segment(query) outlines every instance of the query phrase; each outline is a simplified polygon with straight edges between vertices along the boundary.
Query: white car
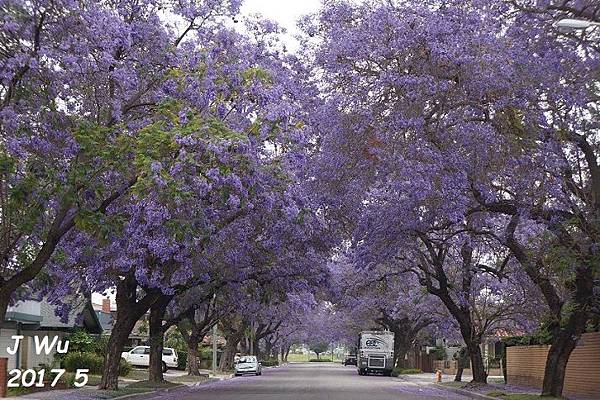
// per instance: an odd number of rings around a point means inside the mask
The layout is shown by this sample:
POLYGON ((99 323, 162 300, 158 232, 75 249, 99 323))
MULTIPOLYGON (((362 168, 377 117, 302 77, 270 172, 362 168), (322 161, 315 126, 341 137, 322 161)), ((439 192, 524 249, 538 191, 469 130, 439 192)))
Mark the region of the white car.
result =
MULTIPOLYGON (((138 346, 127 352, 122 352, 122 358, 132 365, 135 366, 149 366, 150 346, 138 346)), ((163 348, 162 360, 163 372, 166 372, 168 368, 176 368, 178 365, 178 359, 176 351, 172 348, 163 348)))
POLYGON ((258 376, 262 374, 262 367, 261 363, 257 360, 256 356, 241 356, 235 364, 235 375, 238 376, 245 374, 254 374, 258 376))

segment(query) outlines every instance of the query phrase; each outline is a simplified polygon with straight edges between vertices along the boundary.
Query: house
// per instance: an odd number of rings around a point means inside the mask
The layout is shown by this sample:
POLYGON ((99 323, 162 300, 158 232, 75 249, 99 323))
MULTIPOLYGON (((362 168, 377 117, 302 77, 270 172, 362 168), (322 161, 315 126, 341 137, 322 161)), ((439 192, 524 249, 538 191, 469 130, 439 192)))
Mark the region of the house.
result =
MULTIPOLYGON (((102 326, 104 336, 105 335, 111 335, 112 330, 117 311, 116 306, 112 304, 110 298, 103 298, 101 304, 96 303, 92 303, 93 308, 99 321, 102 326)), ((131 348, 140 345, 144 345, 148 343, 149 337, 148 314, 148 312, 137 321, 125 344, 125 348, 131 348)))
POLYGON ((51 343, 55 336, 62 339, 76 329, 82 329, 92 334, 102 334, 102 329, 101 325, 89 299, 73 300, 73 308, 66 322, 62 322, 56 314, 57 306, 51 304, 45 299, 39 301, 33 300, 21 301, 13 306, 9 307, 4 321, 0 321, 0 357, 8 357, 8 369, 21 368, 21 369, 34 368, 44 365, 50 365, 54 362, 55 348, 47 356, 44 351, 40 354, 36 354, 35 345, 35 335, 41 340, 47 335, 51 343), (13 355, 8 353, 7 348, 13 349, 15 341, 11 338, 14 334, 24 336, 17 353, 13 355))

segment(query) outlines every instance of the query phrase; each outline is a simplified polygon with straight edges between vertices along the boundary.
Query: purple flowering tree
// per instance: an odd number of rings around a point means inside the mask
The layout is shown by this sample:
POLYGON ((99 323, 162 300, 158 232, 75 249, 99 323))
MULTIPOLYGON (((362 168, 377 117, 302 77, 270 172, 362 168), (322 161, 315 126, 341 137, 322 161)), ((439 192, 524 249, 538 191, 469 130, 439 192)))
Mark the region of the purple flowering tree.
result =
POLYGON ((142 135, 135 134, 153 122, 152 114, 165 98, 165 82, 179 61, 185 39, 193 32, 214 30, 219 17, 234 14, 240 6, 235 2, 180 2, 170 11, 192 21, 189 28, 178 36, 160 20, 158 2, 122 2, 115 6, 100 2, 46 1, 10 1, 2 1, 2 58, 0 65, 0 125, 3 140, 0 146, 2 186, 2 278, 0 282, 0 318, 4 317, 6 309, 16 291, 36 278, 53 255, 62 238, 75 227, 99 225, 110 205, 135 186, 142 190, 139 178, 151 174, 152 161, 163 162, 172 158, 174 152, 158 145, 153 152, 146 151, 162 140, 149 129, 142 135))
MULTIPOLYGON (((316 125, 326 134, 322 142, 322 156, 317 158, 327 211, 340 225, 356 246, 359 263, 366 267, 386 266, 392 271, 413 273, 427 290, 442 301, 459 326, 470 353, 475 381, 486 382, 479 346, 483 336, 513 317, 527 300, 519 289, 522 279, 510 279, 513 274, 519 275, 520 260, 494 234, 504 220, 491 214, 473 194, 473 181, 484 181, 488 187, 495 187, 508 175, 498 178, 502 163, 528 166, 510 171, 519 184, 510 189, 514 194, 526 187, 537 188, 542 169, 533 169, 522 151, 489 151, 515 142, 500 133, 513 112, 539 96, 530 83, 543 78, 540 65, 530 71, 519 63, 506 63, 516 57, 521 63, 532 52, 516 52, 529 38, 516 31, 509 39, 502 32, 512 20, 506 18, 509 4, 493 2, 450 2, 441 6, 435 2, 389 3, 367 2, 359 5, 343 2, 325 7, 318 17, 306 21, 307 45, 315 70, 320 72, 330 115, 316 125), (515 308, 506 306, 509 299, 514 300, 515 308), (482 316, 479 311, 483 308, 488 311, 482 316)), ((540 117, 544 111, 539 109, 528 110, 527 120, 540 117)))

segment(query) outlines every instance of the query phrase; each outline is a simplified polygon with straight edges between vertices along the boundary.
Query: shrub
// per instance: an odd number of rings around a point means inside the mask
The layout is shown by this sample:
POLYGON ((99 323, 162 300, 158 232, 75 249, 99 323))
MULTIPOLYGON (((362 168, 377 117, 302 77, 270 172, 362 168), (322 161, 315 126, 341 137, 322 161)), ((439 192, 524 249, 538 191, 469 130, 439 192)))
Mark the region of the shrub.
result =
POLYGON ((212 362, 212 348, 207 346, 202 346, 200 349, 199 355, 202 360, 211 360, 212 362))
POLYGON ((332 360, 330 359, 323 358, 325 359, 310 359, 309 362, 332 362, 332 360))
POLYGON ((95 343, 96 339, 85 331, 81 330, 77 330, 66 338, 69 342, 69 351, 72 352, 82 353, 87 352, 95 352, 95 343))
POLYGON ((262 366, 267 367, 278 366, 279 364, 278 360, 276 359, 268 359, 261 361, 262 366))
POLYGON ((177 369, 184 370, 185 370, 187 365, 188 353, 186 352, 181 351, 177 350, 178 362, 177 369))
POLYGON ((391 375, 395 377, 405 374, 418 374, 422 372, 420 369, 410 369, 398 368, 394 368, 392 371, 391 375))
POLYGON ((446 358, 446 351, 444 347, 442 346, 436 346, 435 348, 430 351, 430 353, 434 354, 435 359, 438 360, 445 360, 446 358))
POLYGON ((82 330, 77 330, 66 337, 69 342, 69 352, 88 353, 95 353, 101 356, 105 355, 107 351, 109 336, 94 336, 82 330))
POLYGON ((94 353, 86 352, 74 352, 72 353, 68 353, 64 358, 62 362, 65 369, 69 372, 76 372, 77 369, 89 369, 90 374, 98 374, 102 372, 104 359, 102 357, 94 353))
MULTIPOLYGON (((89 369, 89 374, 101 374, 103 370, 104 361, 103 357, 94 353, 86 352, 75 352, 66 354, 62 362, 63 367, 69 372, 75 372, 79 369, 89 369)), ((119 375, 124 376, 128 375, 132 368, 130 364, 121 358, 119 368, 119 375)))

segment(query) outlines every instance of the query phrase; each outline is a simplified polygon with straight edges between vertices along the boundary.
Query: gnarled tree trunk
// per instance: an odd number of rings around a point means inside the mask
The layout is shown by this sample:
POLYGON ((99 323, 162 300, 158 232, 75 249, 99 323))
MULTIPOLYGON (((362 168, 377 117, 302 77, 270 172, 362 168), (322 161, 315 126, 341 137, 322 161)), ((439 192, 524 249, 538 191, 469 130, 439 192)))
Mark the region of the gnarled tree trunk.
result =
POLYGON ((149 382, 164 382, 162 352, 163 354, 165 328, 163 324, 167 306, 174 296, 170 295, 161 295, 159 299, 151 306, 149 322, 149 342, 150 346, 149 365, 149 382))
POLYGON ((136 301, 138 285, 133 274, 128 274, 117 286, 116 300, 117 308, 116 319, 109 339, 102 378, 99 388, 105 390, 117 390, 118 386, 119 366, 123 349, 126 342, 137 321, 146 313, 159 296, 158 292, 147 292, 140 301, 136 301))
POLYGON ((574 298, 576 305, 569 316, 565 324, 560 325, 560 320, 557 319, 553 330, 552 328, 553 338, 546 362, 544 378, 542 390, 542 395, 561 397, 562 394, 567 365, 570 355, 575 348, 580 337, 585 331, 586 325, 590 316, 589 309, 594 293, 594 281, 591 267, 582 266, 577 269, 575 283, 576 288, 574 298))
POLYGON ((187 341, 187 349, 188 353, 187 366, 187 371, 188 375, 193 376, 199 376, 200 374, 198 360, 199 356, 198 355, 198 349, 200 338, 196 335, 190 335, 187 341))

